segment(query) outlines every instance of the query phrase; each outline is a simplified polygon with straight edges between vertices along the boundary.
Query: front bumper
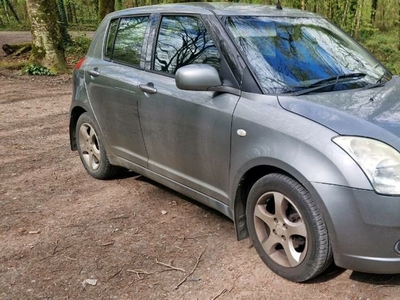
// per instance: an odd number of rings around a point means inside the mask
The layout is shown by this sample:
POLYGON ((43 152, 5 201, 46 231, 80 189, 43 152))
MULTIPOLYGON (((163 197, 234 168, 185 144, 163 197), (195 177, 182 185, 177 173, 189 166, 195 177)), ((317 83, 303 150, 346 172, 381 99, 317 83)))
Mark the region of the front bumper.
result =
POLYGON ((341 186, 317 183, 312 183, 319 197, 321 209, 325 216, 329 233, 333 247, 335 264, 344 268, 369 273, 392 274, 400 273, 400 255, 396 253, 395 248, 396 243, 400 240, 400 197, 392 197, 380 195, 371 190, 359 190, 341 186))

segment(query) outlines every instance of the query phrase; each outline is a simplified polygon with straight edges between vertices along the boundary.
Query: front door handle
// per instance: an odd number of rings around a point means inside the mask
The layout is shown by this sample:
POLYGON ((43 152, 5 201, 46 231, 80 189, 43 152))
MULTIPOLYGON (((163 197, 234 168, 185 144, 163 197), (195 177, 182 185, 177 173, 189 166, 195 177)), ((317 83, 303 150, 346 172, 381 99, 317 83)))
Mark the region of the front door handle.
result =
POLYGON ((154 84, 151 82, 146 83, 148 84, 139 84, 139 89, 148 94, 156 94, 158 89, 154 88, 154 84))
POLYGON ((92 70, 89 70, 88 72, 91 76, 96 77, 100 76, 100 73, 97 67, 92 70))

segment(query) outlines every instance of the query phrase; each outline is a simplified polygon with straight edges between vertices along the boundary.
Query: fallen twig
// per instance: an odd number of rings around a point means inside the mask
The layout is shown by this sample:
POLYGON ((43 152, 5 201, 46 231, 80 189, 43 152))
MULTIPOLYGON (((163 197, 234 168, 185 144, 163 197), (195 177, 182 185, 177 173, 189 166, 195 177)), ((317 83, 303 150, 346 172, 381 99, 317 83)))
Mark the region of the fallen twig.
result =
POLYGON ((40 230, 37 230, 33 231, 29 231, 28 234, 39 234, 40 232, 40 230))
POLYGON ((110 242, 109 242, 102 244, 100 245, 104 247, 106 246, 109 246, 114 244, 114 241, 110 242))
POLYGON ((126 219, 130 217, 131 216, 127 215, 123 214, 124 215, 121 215, 110 218, 110 220, 121 219, 126 219))
POLYGON ((128 269, 127 272, 135 273, 140 281, 142 278, 141 279, 140 274, 151 275, 155 273, 156 272, 149 272, 142 270, 134 270, 128 269))
POLYGON ((118 270, 120 271, 118 271, 107 279, 108 282, 110 280, 119 274, 121 273, 122 269, 122 268, 118 270))
POLYGON ((213 232, 208 232, 210 233, 200 234, 196 236, 190 237, 185 237, 184 235, 183 240, 184 240, 199 239, 197 238, 207 237, 213 234, 213 232))
POLYGON ((53 253, 52 255, 47 256, 42 258, 38 260, 38 262, 41 261, 45 260, 49 258, 54 257, 53 253))
POLYGON ((57 238, 56 243, 56 244, 54 248, 53 249, 52 255, 53 253, 53 256, 56 252, 58 247, 59 242, 57 238))
POLYGON ((188 278, 191 275, 195 272, 203 254, 204 254, 205 250, 203 250, 200 254, 192 270, 174 287, 174 289, 178 289, 188 278))
POLYGON ((230 293, 233 289, 237 280, 241 275, 240 275, 235 278, 231 287, 229 290, 225 288, 222 290, 220 290, 222 291, 211 299, 214 300, 218 298, 222 295, 226 293, 230 293))
POLYGON ((63 256, 66 258, 73 261, 77 261, 78 259, 66 256, 63 256))
POLYGON ((37 211, 31 210, 23 211, 17 210, 12 213, 16 214, 29 213, 39 213, 42 211, 37 211))
POLYGON ((237 280, 241 275, 238 275, 234 280, 232 285, 231 288, 226 292, 230 293, 233 289, 237 280))
POLYGON ((172 269, 175 270, 180 271, 184 273, 187 272, 184 269, 173 266, 172 267, 171 260, 169 264, 168 264, 158 261, 157 257, 156 259, 156 264, 159 264, 172 269))
POLYGON ((214 300, 221 296, 223 294, 227 292, 228 290, 224 288, 225 289, 221 290, 222 291, 211 299, 214 300))
POLYGON ((141 226, 140 226, 135 230, 134 234, 138 234, 139 230, 143 227, 141 226))

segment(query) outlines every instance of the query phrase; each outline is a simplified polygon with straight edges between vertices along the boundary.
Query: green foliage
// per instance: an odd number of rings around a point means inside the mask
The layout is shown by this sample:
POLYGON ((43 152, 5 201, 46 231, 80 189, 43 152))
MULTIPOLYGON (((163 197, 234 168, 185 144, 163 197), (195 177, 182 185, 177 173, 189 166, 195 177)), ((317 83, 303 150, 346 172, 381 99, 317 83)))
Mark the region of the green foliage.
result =
POLYGON ((69 63, 73 65, 78 61, 84 56, 85 56, 89 48, 91 41, 91 39, 87 37, 85 33, 78 35, 72 39, 72 44, 67 47, 66 50, 66 56, 69 63))
POLYGON ((87 37, 85 33, 82 33, 73 38, 72 43, 72 45, 67 48, 67 54, 73 54, 81 57, 85 55, 90 45, 91 41, 91 39, 87 37))
POLYGON ((25 67, 24 71, 26 74, 33 75, 51 76, 55 75, 55 74, 45 67, 36 65, 34 64, 29 64, 25 67))
POLYGON ((379 61, 383 62, 388 69, 395 74, 400 74, 400 52, 398 36, 396 29, 391 31, 385 32, 378 31, 368 38, 362 41, 365 47, 370 50, 379 61))

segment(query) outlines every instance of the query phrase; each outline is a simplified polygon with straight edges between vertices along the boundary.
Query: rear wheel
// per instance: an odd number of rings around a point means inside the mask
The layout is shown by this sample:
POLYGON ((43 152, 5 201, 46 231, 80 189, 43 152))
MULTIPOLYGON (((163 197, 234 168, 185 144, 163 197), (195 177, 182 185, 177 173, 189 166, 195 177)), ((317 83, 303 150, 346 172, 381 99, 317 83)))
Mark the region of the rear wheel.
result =
POLYGON ((269 174, 258 180, 250 190, 246 212, 249 233, 255 248, 263 261, 272 271, 289 280, 297 282, 303 282, 319 274, 327 268, 332 261, 332 254, 327 229, 323 218, 317 206, 306 189, 292 178, 279 174, 269 174))
POLYGON ((84 113, 79 118, 77 124, 76 134, 78 150, 81 160, 87 172, 96 179, 108 179, 114 177, 119 172, 121 168, 111 165, 109 161, 105 150, 98 135, 98 130, 96 125, 90 114, 84 113))

